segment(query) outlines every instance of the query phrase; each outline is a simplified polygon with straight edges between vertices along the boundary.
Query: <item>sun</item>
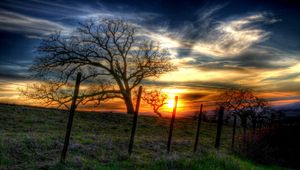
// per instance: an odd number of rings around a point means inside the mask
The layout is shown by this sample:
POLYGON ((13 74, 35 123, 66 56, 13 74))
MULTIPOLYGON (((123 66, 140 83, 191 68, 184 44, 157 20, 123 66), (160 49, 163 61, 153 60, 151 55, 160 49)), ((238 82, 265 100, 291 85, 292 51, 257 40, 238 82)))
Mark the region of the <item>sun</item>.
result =
POLYGON ((175 104, 175 103, 174 99, 169 99, 169 101, 168 99, 166 103, 168 104, 166 104, 167 108, 173 108, 175 104))
MULTIPOLYGON (((162 92, 166 93, 168 96, 168 98, 166 102, 165 108, 169 109, 173 109, 175 104, 175 99, 174 101, 175 96, 177 96, 185 92, 185 90, 183 89, 168 88, 166 89, 162 89, 162 92)), ((177 108, 180 104, 181 105, 180 99, 179 99, 177 104, 177 108)))

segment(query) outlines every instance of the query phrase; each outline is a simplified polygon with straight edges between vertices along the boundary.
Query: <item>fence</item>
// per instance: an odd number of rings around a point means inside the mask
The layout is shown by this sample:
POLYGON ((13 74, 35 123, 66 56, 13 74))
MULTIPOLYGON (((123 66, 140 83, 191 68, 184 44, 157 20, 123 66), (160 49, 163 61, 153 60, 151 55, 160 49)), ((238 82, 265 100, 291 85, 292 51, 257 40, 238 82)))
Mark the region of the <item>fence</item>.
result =
MULTIPOLYGON (((217 126, 214 125, 201 127, 202 120, 203 114, 202 115, 203 108, 203 104, 201 104, 199 113, 196 118, 197 122, 197 126, 195 125, 195 138, 193 148, 192 147, 193 153, 197 151, 199 143, 201 143, 201 137, 200 133, 202 130, 211 134, 216 134, 215 139, 214 146, 218 151, 221 145, 227 145, 228 149, 234 150, 235 147, 241 148, 245 148, 245 143, 241 143, 240 140, 245 142, 245 136, 243 136, 243 140, 241 140, 241 135, 236 135, 241 134, 239 130, 236 134, 236 131, 240 128, 237 129, 237 119, 235 116, 233 122, 232 127, 232 133, 228 132, 222 135, 223 125, 224 108, 220 107, 217 117, 217 123, 216 121, 217 126), (235 146, 236 141, 240 141, 239 142, 237 146, 235 146), (225 144, 221 142, 226 141, 225 144)), ((61 155, 61 161, 64 162, 66 158, 72 126, 74 114, 76 107, 76 101, 80 85, 81 73, 78 73, 76 81, 74 93, 68 119, 64 145, 61 155)), ((142 85, 139 88, 135 111, 133 117, 131 133, 129 142, 128 151, 129 157, 132 153, 134 143, 135 133, 137 126, 138 115, 140 102, 142 93, 142 85)), ((175 103, 170 124, 169 133, 167 143, 167 153, 171 152, 172 139, 172 135, 174 130, 174 126, 175 122, 177 104, 178 100, 178 96, 175 96, 175 103)), ((226 124, 227 128, 227 132, 229 128, 227 127, 232 125, 230 124, 226 124)))

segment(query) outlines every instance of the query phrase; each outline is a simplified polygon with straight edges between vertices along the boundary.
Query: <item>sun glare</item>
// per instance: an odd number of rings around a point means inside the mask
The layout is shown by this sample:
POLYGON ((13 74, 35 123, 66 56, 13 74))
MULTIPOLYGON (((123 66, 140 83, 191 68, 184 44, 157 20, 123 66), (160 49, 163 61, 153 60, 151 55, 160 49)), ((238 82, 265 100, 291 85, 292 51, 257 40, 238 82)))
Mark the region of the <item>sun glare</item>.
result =
POLYGON ((173 108, 175 104, 175 103, 174 99, 170 99, 168 100, 167 101, 167 105, 166 103, 167 108, 173 108))
MULTIPOLYGON (((183 93, 187 91, 184 89, 174 89, 168 88, 166 89, 162 89, 162 92, 166 93, 168 96, 168 100, 166 102, 165 108, 170 109, 172 109, 174 107, 175 103, 175 96, 179 96, 183 93)), ((180 97, 179 97, 178 104, 177 102, 177 106, 178 108, 181 104, 181 102, 180 97)))

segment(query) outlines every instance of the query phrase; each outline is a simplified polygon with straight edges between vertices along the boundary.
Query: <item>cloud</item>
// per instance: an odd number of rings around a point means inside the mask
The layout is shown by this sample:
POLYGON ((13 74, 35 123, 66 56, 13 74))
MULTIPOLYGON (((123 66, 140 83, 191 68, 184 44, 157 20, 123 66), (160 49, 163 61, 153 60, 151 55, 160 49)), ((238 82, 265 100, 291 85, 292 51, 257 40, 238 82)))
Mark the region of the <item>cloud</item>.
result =
MULTIPOLYGON (((176 29, 168 27, 167 21, 162 21, 163 15, 150 12, 141 12, 137 10, 132 11, 128 6, 122 5, 115 5, 115 8, 109 7, 100 2, 94 3, 93 6, 80 3, 75 3, 67 4, 60 2, 51 2, 32 0, 28 3, 18 0, 11 2, 4 0, 0 5, 15 9, 20 9, 23 11, 28 11, 39 14, 42 13, 55 16, 55 20, 63 21, 66 23, 82 21, 88 18, 109 17, 121 17, 138 25, 145 30, 145 34, 154 40, 161 42, 162 47, 168 48, 173 56, 180 57, 184 57, 190 55, 192 51, 210 56, 230 56, 237 55, 251 46, 256 43, 261 42, 268 38, 270 33, 264 30, 259 28, 260 24, 271 23, 278 22, 267 13, 257 13, 242 17, 235 17, 220 21, 215 20, 216 13, 224 8, 228 4, 206 4, 193 14, 197 19, 193 21, 187 21, 176 25, 176 29), (167 25, 158 27, 154 23, 158 21, 167 25)), ((70 30, 69 27, 63 24, 45 19, 41 19, 24 15, 19 13, 11 12, 0 10, 0 29, 10 31, 25 33, 28 37, 37 38, 41 35, 46 35, 56 30, 70 30)))
POLYGON ((266 79, 262 80, 264 81, 273 80, 289 80, 297 78, 300 76, 300 72, 295 72, 297 73, 292 73, 285 75, 276 76, 270 77, 266 79))
MULTIPOLYGON (((26 2, 17 0, 12 2, 4 0, 4 2, 0 2, 0 7, 3 6, 7 8, 14 9, 13 11, 4 10, 0 8, 0 29, 13 32, 17 32, 22 33, 26 35, 30 38, 39 38, 55 31, 63 31, 67 33, 72 31, 71 27, 76 27, 77 22, 82 22, 88 19, 95 18, 93 19, 106 18, 121 18, 125 19, 142 27, 148 23, 160 17, 158 13, 131 11, 128 7, 122 6, 115 6, 115 8, 111 9, 99 2, 95 3, 93 6, 82 3, 73 3, 67 4, 60 2, 50 2, 35 0, 30 0, 30 2, 26 2), (26 15, 19 13, 20 11, 27 13, 30 11, 30 13, 41 15, 42 14, 43 18, 50 18, 53 20, 39 18, 26 15), (19 12, 12 12, 17 8, 19 12)), ((154 34, 155 30, 147 30, 154 34)), ((158 35, 152 35, 157 37, 158 35)))
POLYGON ((55 31, 61 30, 62 31, 67 31, 69 28, 61 24, 44 19, 41 19, 17 13, 4 10, 0 10, 0 29, 3 30, 12 32, 16 32, 23 33, 30 36, 43 36, 55 31))
MULTIPOLYGON (((197 11, 193 15, 197 18, 193 21, 188 21, 171 28, 167 21, 159 26, 150 23, 161 19, 162 15, 149 12, 130 12, 126 6, 116 7, 117 10, 111 9, 99 2, 94 6, 90 6, 79 4, 73 4, 67 5, 54 2, 32 1, 33 6, 46 7, 52 7, 56 9, 51 11, 67 11, 61 13, 61 23, 39 18, 32 17, 18 13, 0 10, 0 29, 23 33, 30 37, 40 37, 46 35, 55 30, 64 29, 70 30, 69 26, 62 24, 62 21, 80 21, 92 17, 121 17, 128 20, 140 28, 143 35, 160 43, 161 47, 168 49, 173 57, 172 62, 177 63, 181 69, 180 72, 170 73, 157 81, 164 81, 181 76, 177 82, 196 80, 203 81, 212 81, 217 79, 221 82, 230 78, 235 83, 239 79, 249 76, 258 76, 252 72, 257 69, 264 70, 275 70, 284 69, 292 66, 294 62, 298 61, 297 57, 291 57, 290 53, 283 52, 273 48, 265 48, 261 46, 255 45, 266 40, 270 37, 271 33, 261 28, 265 24, 271 24, 279 21, 272 17, 270 13, 261 12, 253 13, 249 15, 222 19, 216 17, 218 12, 226 6, 226 4, 216 5, 207 5, 197 11), (229 74, 224 78, 224 71, 229 74)), ((23 6, 27 9, 32 8, 28 4, 18 0, 19 7, 23 6)), ((273 79, 264 75, 257 81, 265 79, 270 81, 273 79)))
POLYGON ((272 82, 271 82, 269 86, 265 86, 265 90, 269 90, 271 89, 275 91, 279 91, 288 92, 292 91, 296 92, 300 92, 300 82, 298 81, 274 81, 272 82))
POLYGON ((22 75, 21 75, 14 73, 0 73, 0 78, 3 79, 8 80, 6 79, 13 80, 23 80, 26 78, 22 75))
POLYGON ((176 49, 174 53, 179 58, 192 57, 224 57, 229 58, 238 56, 243 54, 257 44, 263 42, 269 38, 272 33, 261 28, 266 24, 272 24, 281 20, 273 18, 271 13, 261 12, 254 13, 241 17, 234 17, 218 20, 215 17, 216 13, 227 5, 221 5, 207 6, 198 10, 196 14, 197 18, 194 22, 184 22, 181 27, 171 28, 165 27, 161 29, 152 30, 158 33, 157 40, 162 41, 166 39, 172 40, 172 43, 167 42, 166 48, 176 49), (165 30, 160 32, 156 30, 165 30), (160 36, 164 36, 164 38, 160 38, 160 36), (177 45, 175 47, 173 42, 177 45))
POLYGON ((219 10, 220 10, 226 6, 226 4, 213 5, 209 4, 206 4, 198 10, 193 14, 190 15, 194 15, 196 19, 193 21, 187 21, 177 26, 180 26, 173 31, 173 35, 174 33, 179 40, 180 38, 181 46, 177 50, 178 57, 182 57, 189 56, 191 53, 193 49, 192 48, 195 42, 196 42, 207 37, 207 32, 212 28, 214 24, 215 16, 219 10))
POLYGON ((0 62, 0 79, 11 80, 22 80, 20 79, 26 80, 24 79, 28 78, 28 66, 26 65, 19 65, 11 63, 7 64, 7 63, 4 64, 0 62))
POLYGON ((88 8, 86 8, 84 4, 76 5, 70 4, 64 4, 56 2, 45 1, 35 0, 21 1, 23 0, 16 0, 12 1, 8 0, 4 0, 0 2, 0 5, 6 8, 13 9, 18 9, 16 10, 28 13, 27 12, 33 13, 41 15, 54 16, 61 18, 61 17, 74 16, 74 14, 83 13, 89 13, 90 12, 88 8))
POLYGON ((206 39, 201 39, 193 45, 192 49, 195 51, 205 55, 211 56, 224 57, 229 57, 238 55, 253 45, 266 40, 271 33, 260 28, 259 29, 259 24, 273 23, 277 21, 270 19, 267 14, 263 13, 258 13, 243 17, 235 18, 224 21, 219 22, 211 31, 207 33, 206 39))
POLYGON ((194 92, 192 93, 184 93, 181 97, 185 99, 187 101, 191 101, 189 102, 193 101, 196 101, 208 95, 207 93, 194 92))
POLYGON ((0 2, 0 6, 3 6, 24 11, 38 14, 42 14, 46 16, 50 16, 56 20, 76 20, 77 23, 79 19, 80 20, 84 20, 90 18, 116 17, 126 18, 128 20, 151 21, 156 18, 160 16, 160 15, 156 13, 132 10, 128 6, 124 5, 120 5, 114 4, 113 8, 103 4, 102 2, 93 2, 89 4, 75 1, 68 3, 61 1, 57 1, 49 2, 51 1, 30 0, 27 2, 20 0, 8 1, 10 0, 3 0, 3 2, 0 2))
POLYGON ((300 66, 299 62, 292 62, 295 63, 291 66, 283 69, 275 70, 271 70, 267 72, 262 73, 262 77, 260 83, 273 89, 283 91, 299 91, 300 81, 300 75, 299 70, 300 66))
POLYGON ((196 12, 194 15, 196 16, 196 20, 192 22, 185 22, 182 27, 180 31, 179 31, 182 36, 183 39, 187 39, 192 42, 194 41, 192 40, 198 40, 207 36, 207 33, 212 26, 214 25, 215 15, 218 11, 225 7, 227 5, 222 4, 216 5, 209 5, 207 4, 203 6, 203 7, 196 11, 196 12))
POLYGON ((155 30, 151 30, 145 27, 146 26, 139 25, 141 33, 145 36, 156 42, 159 42, 160 47, 161 47, 168 50, 170 53, 171 57, 175 58, 178 57, 177 49, 180 48, 181 44, 179 40, 167 31, 169 30, 165 28, 158 28, 155 30))
POLYGON ((293 62, 284 62, 281 60, 286 60, 289 56, 288 54, 284 54, 274 51, 266 49, 258 48, 252 48, 254 49, 249 49, 238 55, 234 57, 229 58, 220 60, 220 61, 227 62, 238 67, 248 68, 263 69, 275 69, 286 68, 294 64, 293 62))
POLYGON ((194 60, 190 60, 185 64, 192 65, 200 69, 205 71, 222 70, 230 70, 240 72, 240 71, 245 72, 250 72, 258 69, 261 70, 278 70, 288 68, 292 66, 300 60, 300 57, 291 53, 268 47, 261 46, 257 47, 253 47, 246 50, 235 56, 231 57, 214 57, 202 56, 198 53, 191 54, 195 56, 199 55, 194 60))
POLYGON ((228 4, 224 4, 212 5, 207 4, 205 5, 200 9, 197 12, 198 20, 197 18, 198 23, 199 21, 202 22, 204 21, 205 22, 208 20, 212 20, 214 14, 226 6, 228 4))

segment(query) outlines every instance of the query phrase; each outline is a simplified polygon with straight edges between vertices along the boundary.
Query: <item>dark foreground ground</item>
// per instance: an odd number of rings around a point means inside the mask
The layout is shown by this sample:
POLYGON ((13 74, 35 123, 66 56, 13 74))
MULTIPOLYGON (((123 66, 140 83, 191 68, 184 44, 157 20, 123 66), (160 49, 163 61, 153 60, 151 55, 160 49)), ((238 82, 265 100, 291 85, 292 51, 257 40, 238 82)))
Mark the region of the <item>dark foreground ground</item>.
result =
POLYGON ((225 126, 223 130, 221 150, 218 152, 213 148, 216 131, 216 127, 214 123, 209 123, 203 122, 200 135, 200 145, 197 153, 192 152, 194 141, 196 125, 196 121, 190 118, 178 119, 175 121, 175 125, 172 146, 172 150, 170 154, 166 154, 166 147, 168 131, 168 127, 170 122, 169 118, 161 118, 146 116, 140 116, 138 119, 137 131, 133 151, 133 153, 129 159, 127 152, 132 120, 131 115, 105 113, 77 112, 75 116, 67 160, 65 164, 59 163, 60 155, 62 149, 67 119, 67 112, 50 109, 35 108, 22 106, 4 105, 0 104, 0 169, 152 169, 242 169, 284 169, 276 166, 266 166, 255 164, 248 160, 237 156, 229 152, 231 128, 225 126))

